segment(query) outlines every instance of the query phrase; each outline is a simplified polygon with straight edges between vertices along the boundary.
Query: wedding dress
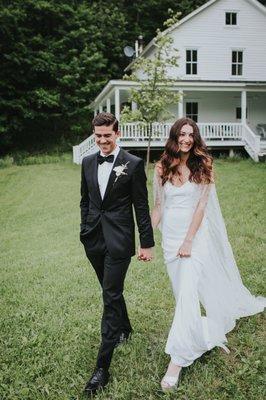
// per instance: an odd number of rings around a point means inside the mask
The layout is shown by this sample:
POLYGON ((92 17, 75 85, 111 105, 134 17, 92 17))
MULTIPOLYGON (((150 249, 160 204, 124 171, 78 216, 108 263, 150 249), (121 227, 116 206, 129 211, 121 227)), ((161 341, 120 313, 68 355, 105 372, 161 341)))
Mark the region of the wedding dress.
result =
POLYGON ((253 296, 243 284, 229 243, 214 184, 201 185, 188 181, 179 187, 167 182, 162 186, 160 177, 155 169, 154 182, 154 191, 155 207, 153 212, 157 213, 157 218, 160 223, 160 229, 162 233, 162 245, 164 257, 176 302, 175 314, 169 334, 165 350, 171 357, 171 361, 180 366, 185 367, 190 365, 205 352, 216 346, 222 347, 225 351, 230 352, 225 345, 227 340, 225 335, 235 327, 236 320, 241 317, 252 315, 262 311, 266 305, 266 298, 253 296), (201 206, 204 210, 204 217, 192 243, 191 257, 186 258, 177 257, 178 250, 184 240, 196 208, 201 206))

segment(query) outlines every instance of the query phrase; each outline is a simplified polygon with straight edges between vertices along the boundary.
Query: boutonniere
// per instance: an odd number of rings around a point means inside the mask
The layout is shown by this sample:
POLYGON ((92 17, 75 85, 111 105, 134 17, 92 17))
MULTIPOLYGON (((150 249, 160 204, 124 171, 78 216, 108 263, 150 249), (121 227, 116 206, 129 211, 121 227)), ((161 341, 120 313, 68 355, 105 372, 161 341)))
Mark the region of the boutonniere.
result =
POLYGON ((127 169, 127 164, 128 166, 129 160, 126 164, 122 164, 112 169, 114 170, 116 174, 116 178, 114 182, 115 183, 118 179, 119 177, 123 175, 127 175, 128 174, 124 171, 127 169))

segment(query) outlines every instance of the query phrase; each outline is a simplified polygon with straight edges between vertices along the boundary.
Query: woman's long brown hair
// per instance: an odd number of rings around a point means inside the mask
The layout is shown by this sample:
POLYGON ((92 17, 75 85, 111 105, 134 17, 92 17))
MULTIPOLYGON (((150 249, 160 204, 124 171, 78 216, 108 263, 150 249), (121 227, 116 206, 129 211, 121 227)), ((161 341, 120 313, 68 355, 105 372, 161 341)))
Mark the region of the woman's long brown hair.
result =
POLYGON ((194 142, 189 154, 189 156, 186 164, 190 171, 189 181, 197 183, 203 183, 207 184, 212 182, 212 167, 213 159, 209 153, 205 144, 200 135, 199 129, 196 123, 192 119, 184 117, 179 119, 172 125, 168 139, 165 146, 165 150, 160 159, 160 173, 163 186, 168 180, 173 184, 173 177, 180 174, 178 170, 178 167, 181 161, 181 157, 178 140, 182 127, 187 124, 193 128, 193 136, 194 142))

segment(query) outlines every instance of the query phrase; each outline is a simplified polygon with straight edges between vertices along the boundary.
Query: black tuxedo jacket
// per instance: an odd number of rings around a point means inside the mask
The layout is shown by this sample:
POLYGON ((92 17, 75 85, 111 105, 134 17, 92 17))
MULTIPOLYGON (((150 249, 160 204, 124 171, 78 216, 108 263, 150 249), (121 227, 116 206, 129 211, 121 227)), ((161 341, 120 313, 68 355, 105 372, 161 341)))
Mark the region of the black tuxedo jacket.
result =
POLYGON ((81 185, 81 199, 80 203, 81 213, 81 224, 80 239, 86 248, 87 253, 97 254, 101 247, 99 242, 104 240, 108 251, 113 258, 125 258, 135 255, 135 230, 133 214, 133 205, 135 212, 136 220, 139 232, 140 240, 140 244, 142 248, 149 248, 154 246, 153 232, 150 219, 146 183, 146 178, 143 160, 121 149, 120 150, 114 164, 113 168, 120 165, 127 163, 126 175, 121 175, 116 179, 116 172, 112 169, 103 200, 99 190, 97 173, 98 169, 97 157, 97 153, 85 157, 82 162, 81 185), (98 235, 100 226, 103 235, 98 235))

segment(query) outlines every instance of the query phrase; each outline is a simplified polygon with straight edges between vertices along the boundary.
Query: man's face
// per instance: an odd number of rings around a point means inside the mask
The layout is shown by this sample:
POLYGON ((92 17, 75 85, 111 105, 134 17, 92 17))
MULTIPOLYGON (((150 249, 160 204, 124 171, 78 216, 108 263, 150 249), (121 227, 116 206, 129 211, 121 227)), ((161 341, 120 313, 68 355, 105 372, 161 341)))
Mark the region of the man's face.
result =
POLYGON ((110 126, 95 126, 94 129, 95 141, 98 146, 102 152, 103 154, 107 155, 109 154, 115 149, 116 145, 116 141, 119 136, 120 136, 120 132, 119 131, 115 132, 113 131, 113 127, 112 125, 110 126))

